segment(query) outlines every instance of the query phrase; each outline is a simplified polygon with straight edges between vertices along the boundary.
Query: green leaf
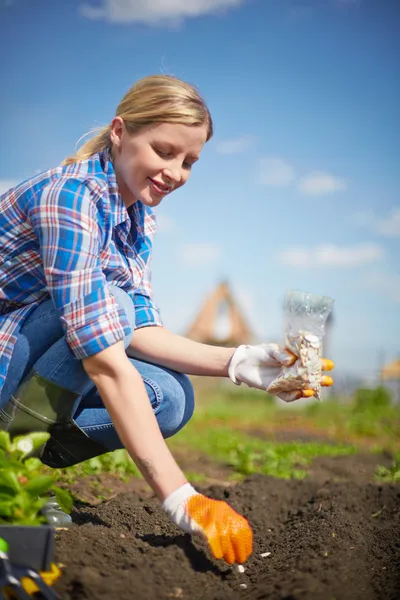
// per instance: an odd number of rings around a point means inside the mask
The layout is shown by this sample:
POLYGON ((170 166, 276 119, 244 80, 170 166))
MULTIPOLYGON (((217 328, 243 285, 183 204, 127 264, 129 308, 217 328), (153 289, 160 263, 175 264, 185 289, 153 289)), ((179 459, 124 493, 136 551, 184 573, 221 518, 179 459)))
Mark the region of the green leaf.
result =
POLYGON ((8 489, 7 490, 3 488, 0 492, 0 501, 7 501, 15 497, 15 491, 8 489))
POLYGON ((62 510, 69 514, 71 512, 73 505, 73 499, 69 492, 61 488, 53 486, 53 490, 55 494, 56 499, 62 510))
POLYGON ((24 515, 29 510, 32 503, 32 499, 30 495, 24 490, 14 496, 13 503, 14 508, 19 508, 24 515))
POLYGON ((94 474, 98 473, 102 471, 102 463, 99 457, 94 457, 84 462, 84 472, 88 474, 94 474))
POLYGON ((50 436, 49 432, 33 432, 26 435, 20 436, 13 438, 12 451, 17 451, 21 452, 24 457, 34 452, 46 443, 50 436))
POLYGON ((3 471, 15 471, 18 473, 24 471, 24 467, 22 461, 13 459, 14 458, 10 458, 7 462, 6 465, 1 467, 2 472, 3 471))
POLYGON ((7 542, 2 538, 0 538, 0 551, 7 553, 9 548, 9 546, 7 542))
POLYGON ((20 514, 15 512, 12 518, 12 525, 31 526, 38 526, 42 523, 46 523, 46 519, 44 516, 38 515, 37 516, 20 514))
POLYGON ((4 450, 0 448, 0 468, 2 468, 8 466, 9 460, 8 456, 5 454, 4 450))
POLYGON ((48 441, 50 437, 50 433, 46 432, 35 432, 28 434, 28 437, 32 440, 33 444, 34 450, 37 450, 48 441))
POLYGON ((15 492, 19 492, 21 490, 21 486, 18 480, 17 474, 15 472, 2 469, 0 472, 0 493, 4 493, 7 489, 11 490, 15 492))
POLYGON ((51 487, 54 481, 54 477, 47 475, 38 475, 32 479, 24 486, 24 490, 28 492, 33 496, 38 496, 42 494, 47 492, 51 487))
POLYGON ((0 517, 4 518, 11 517, 12 515, 12 500, 7 500, 9 501, 0 501, 0 517))
POLYGON ((39 498, 32 502, 32 498, 31 501, 31 507, 35 514, 39 513, 42 509, 47 503, 49 499, 47 496, 45 497, 39 498))
POLYGON ((32 458, 29 458, 24 461, 24 465, 29 473, 35 470, 39 470, 43 465, 42 461, 38 458, 34 457, 30 457, 32 458))
POLYGON ((0 433, 0 448, 6 450, 4 451, 9 452, 11 448, 11 445, 10 436, 8 432, 1 430, 0 433))

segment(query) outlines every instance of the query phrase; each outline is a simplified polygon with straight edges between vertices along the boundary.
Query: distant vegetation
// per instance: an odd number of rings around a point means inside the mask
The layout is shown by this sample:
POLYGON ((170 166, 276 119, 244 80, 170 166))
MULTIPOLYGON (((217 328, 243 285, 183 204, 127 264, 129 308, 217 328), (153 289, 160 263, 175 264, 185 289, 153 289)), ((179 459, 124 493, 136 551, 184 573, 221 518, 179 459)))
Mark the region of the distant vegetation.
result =
MULTIPOLYGON (((378 476, 386 480, 394 480, 399 476, 399 463, 395 458, 400 450, 400 406, 391 404, 390 393, 385 388, 359 389, 350 397, 338 397, 330 396, 322 402, 314 401, 301 404, 301 401, 288 405, 255 390, 225 385, 216 380, 215 386, 198 391, 197 408, 191 422, 177 435, 167 441, 172 450, 185 451, 207 456, 208 460, 229 467, 233 478, 240 478, 252 473, 261 473, 286 478, 290 477, 301 478, 306 476, 306 468, 315 457, 352 454, 358 451, 385 452, 393 454, 394 463, 391 469, 380 468, 378 476), (288 439, 282 440, 282 433, 288 439)), ((137 468, 124 450, 119 450, 59 472, 61 479, 72 482, 75 478, 105 472, 114 473, 126 479, 132 476, 140 476, 137 468)), ((202 472, 189 474, 193 480, 202 480, 202 472)))

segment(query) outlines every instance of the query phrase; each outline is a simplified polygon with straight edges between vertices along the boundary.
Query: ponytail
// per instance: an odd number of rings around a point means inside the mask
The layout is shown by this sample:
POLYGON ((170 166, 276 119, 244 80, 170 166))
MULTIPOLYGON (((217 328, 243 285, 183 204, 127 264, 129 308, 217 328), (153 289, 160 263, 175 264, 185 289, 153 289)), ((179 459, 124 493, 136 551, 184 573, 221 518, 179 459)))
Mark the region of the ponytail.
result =
POLYGON ((108 125, 99 129, 97 134, 84 143, 76 152, 76 153, 67 157, 62 163, 62 165, 69 165, 79 161, 84 161, 94 154, 105 150, 111 146, 110 135, 111 130, 110 125, 108 125))

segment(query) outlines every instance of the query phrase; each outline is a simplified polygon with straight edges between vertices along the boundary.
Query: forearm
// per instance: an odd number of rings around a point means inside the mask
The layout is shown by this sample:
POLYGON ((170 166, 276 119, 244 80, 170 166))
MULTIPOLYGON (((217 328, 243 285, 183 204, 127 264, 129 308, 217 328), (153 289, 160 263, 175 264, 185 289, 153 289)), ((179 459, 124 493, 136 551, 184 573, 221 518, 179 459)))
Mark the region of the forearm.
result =
POLYGON ((154 363, 186 374, 193 375, 227 377, 229 364, 235 349, 202 344, 177 335, 162 327, 143 327, 135 331, 130 345, 127 351, 129 356, 154 363))
MULTIPOLYGON (((123 355, 117 371, 96 368, 86 363, 88 373, 95 384, 115 426, 117 432, 121 441, 151 487, 162 501, 172 492, 188 481, 177 464, 163 438, 152 410, 142 378, 137 371, 123 355)), ((106 360, 108 351, 112 351, 112 347, 102 352, 106 360)))

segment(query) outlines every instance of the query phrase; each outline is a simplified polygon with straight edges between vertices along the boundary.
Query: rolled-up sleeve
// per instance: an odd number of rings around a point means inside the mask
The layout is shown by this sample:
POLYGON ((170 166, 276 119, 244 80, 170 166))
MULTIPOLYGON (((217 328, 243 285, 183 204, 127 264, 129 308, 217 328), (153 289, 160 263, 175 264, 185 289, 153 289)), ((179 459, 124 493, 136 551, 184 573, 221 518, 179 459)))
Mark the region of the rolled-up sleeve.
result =
POLYGON ((123 339, 129 333, 129 324, 123 311, 119 311, 101 267, 102 237, 104 229, 95 199, 85 184, 81 181, 71 178, 57 180, 44 188, 30 215, 31 222, 38 239, 44 271, 45 281, 66 333, 66 341, 77 359, 81 359, 93 355, 123 339))
POLYGON ((162 326, 162 321, 160 313, 158 308, 154 304, 152 299, 145 295, 139 293, 135 293, 133 300, 134 300, 136 324, 135 327, 138 329, 147 326, 162 326))

